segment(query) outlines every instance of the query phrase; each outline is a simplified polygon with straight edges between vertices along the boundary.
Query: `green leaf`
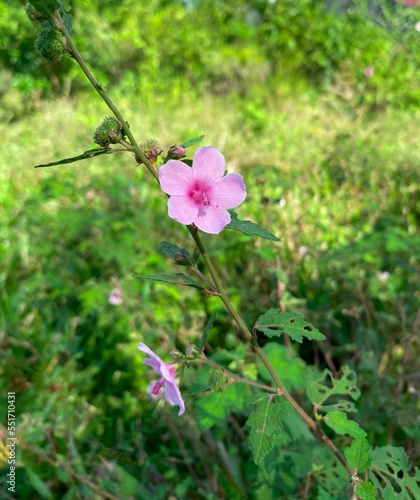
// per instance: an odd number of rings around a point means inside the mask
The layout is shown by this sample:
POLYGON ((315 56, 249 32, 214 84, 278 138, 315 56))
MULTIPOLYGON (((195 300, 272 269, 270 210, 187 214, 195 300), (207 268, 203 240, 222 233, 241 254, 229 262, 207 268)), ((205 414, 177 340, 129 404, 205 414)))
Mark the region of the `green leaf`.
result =
POLYGON ((100 155, 107 154, 111 154, 115 152, 114 148, 107 147, 102 148, 97 148, 86 151, 81 155, 45 164, 36 165, 34 168, 40 168, 72 163, 83 160, 92 158, 100 155))
POLYGON ((25 469, 30 483, 42 498, 51 499, 52 495, 51 491, 46 482, 42 480, 40 476, 34 472, 31 468, 27 467, 25 469))
POLYGON ((204 329, 204 331, 199 343, 198 348, 199 352, 201 352, 204 348, 207 342, 207 339, 210 331, 213 325, 214 320, 216 316, 216 312, 214 312, 209 319, 204 329))
POLYGON ((268 231, 260 227, 256 224, 250 221, 246 220, 239 220, 237 214, 233 210, 229 210, 231 217, 231 222, 225 226, 225 229, 231 229, 239 231, 248 236, 252 236, 255 235, 265 239, 276 241, 280 241, 280 239, 268 231))
POLYGON ((419 469, 415 468, 415 476, 409 475, 410 467, 408 459, 403 448, 399 448, 388 445, 380 448, 374 448, 371 453, 373 458, 369 473, 369 478, 380 493, 383 500, 392 500, 398 497, 400 500, 411 500, 415 498, 420 498, 420 473, 419 469))
POLYGON ((205 136, 203 135, 200 136, 193 139, 188 140, 181 144, 178 145, 185 148, 186 148, 195 144, 202 141, 205 136))
MULTIPOLYGON (((289 353, 285 347, 275 342, 268 342, 262 349, 265 355, 287 390, 302 390, 305 386, 304 374, 305 368, 305 362, 293 352, 289 353)), ((260 359, 257 357, 257 365, 260 376, 268 382, 272 382, 272 378, 267 369, 260 359)))
POLYGON ((276 395, 259 395, 251 398, 251 403, 254 407, 247 421, 247 426, 251 428, 248 440, 250 446, 253 454, 255 464, 260 465, 268 452, 273 448, 273 440, 274 434, 278 434, 281 430, 283 426, 282 421, 282 416, 291 409, 287 402, 276 395))
POLYGON ((356 421, 348 420, 347 413, 340 411, 330 411, 324 418, 325 423, 338 434, 343 435, 347 434, 357 438, 366 437, 366 432, 362 429, 356 421))
POLYGON ((373 485, 370 481, 368 482, 363 482, 358 485, 355 489, 355 494, 362 500, 376 500, 376 498, 375 489, 373 485))
POLYGON ((290 312, 283 313, 278 309, 269 309, 266 313, 259 317, 254 327, 260 331, 264 332, 266 336, 271 338, 286 333, 294 340, 301 343, 304 336, 305 338, 318 340, 324 340, 325 336, 309 323, 304 320, 299 314, 290 312))
POLYGON ((194 260, 190 253, 187 249, 179 247, 175 244, 166 241, 162 241, 159 246, 159 250, 160 252, 176 262, 178 265, 185 266, 189 266, 194 263, 194 260))
POLYGON ((207 430, 219 422, 224 420, 229 413, 233 410, 243 410, 245 398, 248 394, 248 387, 244 384, 235 383, 228 386, 224 392, 211 393, 202 397, 196 402, 197 420, 198 425, 201 431, 207 430))
POLYGON ((361 473, 365 471, 370 465, 372 461, 371 453, 372 447, 366 439, 361 437, 361 438, 354 439, 350 446, 344 449, 344 454, 349 465, 357 473, 361 473))
POLYGON ((182 273, 178 273, 175 276, 162 274, 148 275, 133 275, 136 277, 142 279, 146 279, 156 281, 164 282, 172 284, 181 285, 192 287, 203 290, 206 288, 189 276, 182 273))
POLYGON ((353 400, 357 400, 360 395, 360 391, 356 385, 357 381, 354 372, 345 365, 342 370, 342 375, 340 379, 333 378, 331 372, 326 368, 321 375, 316 370, 306 369, 305 376, 307 384, 306 389, 307 394, 312 403, 318 407, 321 411, 328 412, 338 410, 349 412, 356 411, 353 403, 347 400, 339 398, 342 396, 350 396, 353 400), (328 405, 324 404, 327 400, 330 400, 328 405))

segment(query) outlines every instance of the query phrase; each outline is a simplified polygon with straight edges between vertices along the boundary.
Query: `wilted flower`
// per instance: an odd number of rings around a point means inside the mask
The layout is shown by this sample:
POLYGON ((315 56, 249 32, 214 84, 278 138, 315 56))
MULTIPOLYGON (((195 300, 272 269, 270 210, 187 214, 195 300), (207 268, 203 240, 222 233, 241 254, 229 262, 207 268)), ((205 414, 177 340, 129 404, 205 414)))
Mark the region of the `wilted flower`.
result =
POLYGON ((149 384, 148 391, 152 398, 157 398, 162 387, 164 387, 165 395, 166 400, 172 405, 176 405, 180 407, 179 415, 182 415, 185 411, 185 405, 175 378, 175 367, 170 363, 165 363, 148 347, 143 343, 138 343, 138 349, 150 356, 144 360, 143 363, 152 367, 157 374, 161 377, 159 381, 149 384))
POLYGON ((168 203, 168 212, 170 217, 183 224, 195 224, 198 228, 207 233, 216 234, 220 233, 231 220, 230 214, 226 209, 234 208, 243 202, 246 196, 246 190, 242 176, 236 173, 230 173, 224 177, 225 163, 224 156, 213 147, 202 147, 197 149, 193 159, 192 169, 183 161, 175 160, 170 160, 159 169, 159 178, 162 190, 170 196, 168 203))

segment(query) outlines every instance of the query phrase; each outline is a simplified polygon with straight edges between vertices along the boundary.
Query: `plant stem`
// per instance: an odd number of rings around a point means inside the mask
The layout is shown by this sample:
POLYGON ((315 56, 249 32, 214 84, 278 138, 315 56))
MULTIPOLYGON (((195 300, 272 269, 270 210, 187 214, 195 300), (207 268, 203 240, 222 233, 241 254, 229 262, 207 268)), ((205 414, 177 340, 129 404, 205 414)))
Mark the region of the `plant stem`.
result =
POLYGON ((221 370, 232 378, 233 378, 235 382, 244 383, 264 390, 270 392, 278 393, 278 389, 274 388, 274 387, 247 379, 243 378, 227 369, 210 360, 206 357, 203 352, 200 359, 203 363, 208 365, 216 369, 221 370))
POLYGON ((145 155, 136 141, 132 133, 128 124, 121 113, 108 94, 106 90, 95 78, 77 49, 63 22, 59 13, 57 12, 54 17, 53 21, 58 29, 63 33, 65 37, 72 56, 76 61, 87 78, 92 85, 120 123, 133 148, 133 150, 158 182, 158 175, 156 170, 145 155))
MULTIPOLYGON (((236 323, 241 333, 250 344, 272 377, 277 389, 267 386, 263 388, 284 397, 298 413, 312 432, 326 444, 351 476, 353 472, 340 452, 324 432, 287 391, 253 335, 235 309, 226 292, 216 269, 203 244, 195 226, 189 225, 188 229, 197 246, 213 280, 216 289, 224 305, 236 323)), ((155 179, 159 182, 158 174, 156 170, 143 153, 130 130, 127 122, 104 88, 94 77, 78 51, 65 27, 60 15, 56 13, 53 20, 57 28, 63 32, 71 53, 92 85, 115 116, 120 122, 126 135, 136 154, 146 166, 155 179)), ((233 374, 238 381, 242 378, 233 374)), ((241 379, 247 383, 252 382, 245 379, 241 379)), ((210 364, 208 359, 206 364, 210 364)))

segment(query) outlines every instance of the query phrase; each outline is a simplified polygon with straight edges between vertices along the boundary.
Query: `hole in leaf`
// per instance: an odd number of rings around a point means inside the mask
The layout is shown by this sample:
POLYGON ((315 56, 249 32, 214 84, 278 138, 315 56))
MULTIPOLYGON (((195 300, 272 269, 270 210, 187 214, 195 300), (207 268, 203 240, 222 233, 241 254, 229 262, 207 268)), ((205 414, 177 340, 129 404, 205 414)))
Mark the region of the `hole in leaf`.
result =
POLYGON ((297 321, 293 318, 291 318, 289 321, 290 324, 293 324, 297 321))
POLYGON ((304 326, 304 327, 303 329, 307 331, 311 332, 313 331, 313 327, 311 326, 304 326))

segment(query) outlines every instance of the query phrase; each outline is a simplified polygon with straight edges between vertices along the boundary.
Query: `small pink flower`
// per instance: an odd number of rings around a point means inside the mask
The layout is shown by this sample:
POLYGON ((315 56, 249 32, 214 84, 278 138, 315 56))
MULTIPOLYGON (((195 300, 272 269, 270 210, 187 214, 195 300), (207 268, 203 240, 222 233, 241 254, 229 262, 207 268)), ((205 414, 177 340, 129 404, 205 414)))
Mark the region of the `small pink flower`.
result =
POLYGON ((374 74, 374 71, 372 67, 366 67, 364 70, 364 74, 367 78, 371 78, 374 74))
POLYGON ((119 288, 114 288, 109 295, 108 300, 109 304, 114 305, 120 305, 123 301, 121 291, 119 288))
POLYGON ((157 374, 161 377, 159 381, 154 383, 153 388, 150 383, 147 392, 155 399, 158 397, 160 389, 164 387, 166 400, 172 405, 176 405, 180 407, 179 415, 182 415, 185 411, 185 405, 175 378, 175 369, 171 363, 165 363, 148 347, 142 343, 138 343, 138 349, 150 356, 144 360, 143 363, 152 367, 157 374))
POLYGON ((243 202, 246 196, 246 190, 242 176, 236 173, 230 173, 224 177, 225 163, 224 156, 213 147, 200 147, 194 155, 192 168, 178 160, 170 160, 159 169, 159 179, 162 190, 170 196, 168 203, 168 213, 171 218, 183 224, 193 224, 206 233, 219 234, 231 219, 230 215, 226 209, 235 208, 243 202))

